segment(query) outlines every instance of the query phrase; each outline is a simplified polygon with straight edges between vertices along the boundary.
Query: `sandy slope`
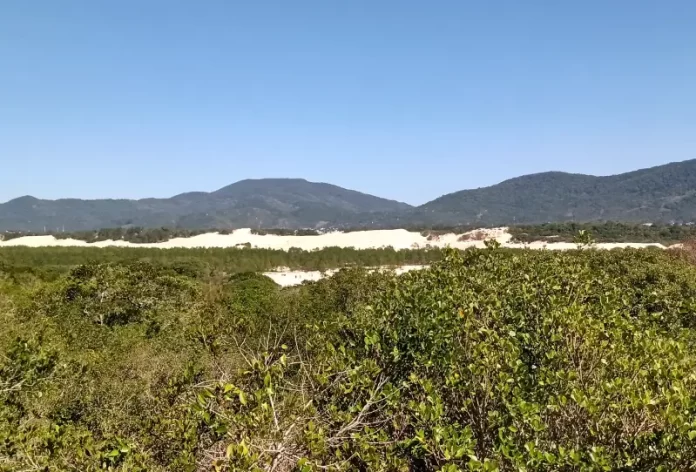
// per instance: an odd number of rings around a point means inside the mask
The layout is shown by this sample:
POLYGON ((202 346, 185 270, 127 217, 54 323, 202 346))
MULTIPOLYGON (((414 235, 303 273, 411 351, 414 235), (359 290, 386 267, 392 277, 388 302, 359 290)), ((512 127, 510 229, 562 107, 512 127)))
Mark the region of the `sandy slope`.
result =
MULTIPOLYGON (((257 235, 252 234, 250 229, 235 230, 232 234, 224 235, 216 233, 208 233, 188 238, 177 238, 166 242, 150 244, 138 244, 121 241, 105 241, 89 244, 83 241, 70 239, 62 240, 49 236, 29 236, 0 242, 0 247, 13 246, 41 247, 54 246, 105 247, 113 246, 126 247, 182 248, 240 247, 248 243, 255 248, 262 248, 286 250, 294 247, 306 250, 313 250, 328 247, 353 247, 357 249, 366 249, 392 246, 395 249, 404 249, 448 246, 461 249, 474 246, 483 247, 481 238, 496 239, 505 247, 512 247, 538 249, 571 249, 577 246, 572 243, 557 243, 535 242, 528 244, 510 243, 511 237, 506 228, 476 230, 463 235, 451 233, 439 236, 426 237, 417 232, 413 232, 402 229, 362 231, 346 233, 333 232, 315 236, 295 236, 257 235)), ((619 247, 640 247, 653 246, 665 248, 660 244, 622 243, 601 243, 596 247, 608 249, 619 247)))

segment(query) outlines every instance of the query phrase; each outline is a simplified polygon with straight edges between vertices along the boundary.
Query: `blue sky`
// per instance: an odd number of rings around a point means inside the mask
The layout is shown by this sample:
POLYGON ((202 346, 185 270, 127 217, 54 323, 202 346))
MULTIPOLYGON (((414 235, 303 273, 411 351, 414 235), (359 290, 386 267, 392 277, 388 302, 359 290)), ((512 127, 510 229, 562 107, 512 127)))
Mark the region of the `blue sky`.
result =
POLYGON ((304 177, 418 204, 454 190, 486 186, 517 175, 549 170, 609 174, 696 157, 696 2, 689 0, 516 1, 421 0, 209 1, 124 0, 108 2, 88 0, 5 0, 0 3, 0 202, 28 193, 41 198, 162 197, 192 190, 213 190, 246 177, 304 177))

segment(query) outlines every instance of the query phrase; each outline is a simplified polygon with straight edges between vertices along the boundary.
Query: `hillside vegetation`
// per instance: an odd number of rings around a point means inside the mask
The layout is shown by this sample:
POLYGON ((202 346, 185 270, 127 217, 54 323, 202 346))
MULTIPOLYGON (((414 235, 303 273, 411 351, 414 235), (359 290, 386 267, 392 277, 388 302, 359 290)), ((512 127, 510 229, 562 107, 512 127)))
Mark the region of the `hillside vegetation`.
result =
POLYGON ((323 183, 309 182, 303 179, 260 179, 241 181, 213 192, 191 192, 164 199, 118 200, 85 200, 75 199, 45 200, 25 196, 0 205, 0 231, 78 231, 127 226, 193 228, 237 228, 241 227, 262 228, 274 227, 295 228, 322 226, 335 223, 354 224, 373 219, 381 213, 402 211, 411 207, 406 204, 323 183))
POLYGON ((324 183, 309 182, 302 179, 271 179, 243 180, 213 192, 188 192, 170 198, 133 200, 81 200, 77 199, 43 200, 28 196, 15 199, 0 205, 0 231, 78 231, 117 227, 176 228, 194 229, 267 228, 389 228, 447 226, 483 226, 575 221, 664 222, 691 222, 696 220, 696 159, 610 176, 600 177, 560 172, 549 172, 517 177, 489 187, 453 192, 417 207, 324 183))
POLYGON ((435 218, 444 221, 456 219, 463 223, 479 222, 491 224, 538 223, 570 221, 583 222, 601 220, 629 222, 650 222, 691 221, 696 220, 696 160, 689 160, 621 174, 600 177, 559 172, 548 172, 523 176, 505 181, 490 187, 452 193, 425 204, 419 210, 440 215, 435 218))
POLYGON ((42 258, 54 250, 57 259, 71 254, 57 249, 41 250, 41 257, 4 259, 0 281, 0 470, 98 471, 398 471, 533 470, 537 471, 694 470, 696 463, 696 267, 668 252, 655 250, 503 251, 490 242, 487 248, 447 253, 429 269, 397 276, 350 269, 316 283, 283 290, 262 275, 215 270, 178 271, 164 261, 98 262, 76 265, 66 273, 44 275, 42 258), (34 272, 16 271, 16 264, 30 265, 34 272))

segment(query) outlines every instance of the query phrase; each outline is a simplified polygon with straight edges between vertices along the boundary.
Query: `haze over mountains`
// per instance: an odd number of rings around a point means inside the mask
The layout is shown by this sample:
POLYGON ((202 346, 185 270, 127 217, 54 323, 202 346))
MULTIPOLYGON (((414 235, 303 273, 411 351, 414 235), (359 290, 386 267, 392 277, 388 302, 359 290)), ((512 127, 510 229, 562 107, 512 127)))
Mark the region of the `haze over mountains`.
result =
POLYGON ((558 172, 547 172, 522 176, 488 187, 450 193, 417 207, 324 183, 315 183, 300 179, 271 179, 243 180, 213 192, 191 192, 164 199, 118 200, 86 200, 74 199, 42 200, 29 196, 21 197, 0 205, 0 231, 75 231, 125 226, 203 228, 287 228, 356 227, 377 228, 431 225, 496 225, 566 221, 586 221, 605 220, 635 222, 684 222, 696 220, 696 159, 610 176, 596 176, 558 172))

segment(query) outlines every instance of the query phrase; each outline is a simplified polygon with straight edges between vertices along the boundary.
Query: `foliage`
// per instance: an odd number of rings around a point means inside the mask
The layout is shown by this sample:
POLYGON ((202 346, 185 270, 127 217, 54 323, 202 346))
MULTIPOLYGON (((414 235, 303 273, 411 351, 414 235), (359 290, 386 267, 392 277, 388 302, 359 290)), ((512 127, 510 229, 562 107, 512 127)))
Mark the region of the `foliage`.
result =
POLYGON ((291 236, 316 236, 322 234, 318 230, 312 229, 287 229, 277 228, 275 229, 252 229, 250 233, 257 235, 268 235, 291 236))
POLYGON ((696 466, 696 267, 666 252, 646 250, 508 251, 487 240, 485 249, 449 252, 429 269, 400 275, 347 269, 319 282, 283 289, 262 275, 238 270, 202 272, 146 262, 87 263, 55 277, 0 277, 4 329, 0 337, 0 470, 227 471, 343 471, 586 470, 693 470, 696 466))
POLYGON ((139 261, 145 261, 164 266, 179 273, 186 273, 193 276, 202 276, 215 272, 228 273, 270 271, 282 266, 296 270, 325 270, 349 266, 396 266, 408 264, 427 264, 442 258, 443 252, 437 248, 398 250, 391 248, 360 250, 334 247, 311 251, 292 248, 288 251, 267 249, 229 248, 166 249, 150 248, 123 248, 113 247, 99 248, 65 247, 33 248, 17 246, 0 248, 0 267, 4 264, 5 272, 20 276, 30 276, 53 277, 59 273, 66 272, 76 265, 95 263, 127 264, 139 261))
POLYGON ((679 260, 684 261, 690 264, 696 264, 696 240, 688 240, 668 249, 667 248, 667 253, 679 260))

